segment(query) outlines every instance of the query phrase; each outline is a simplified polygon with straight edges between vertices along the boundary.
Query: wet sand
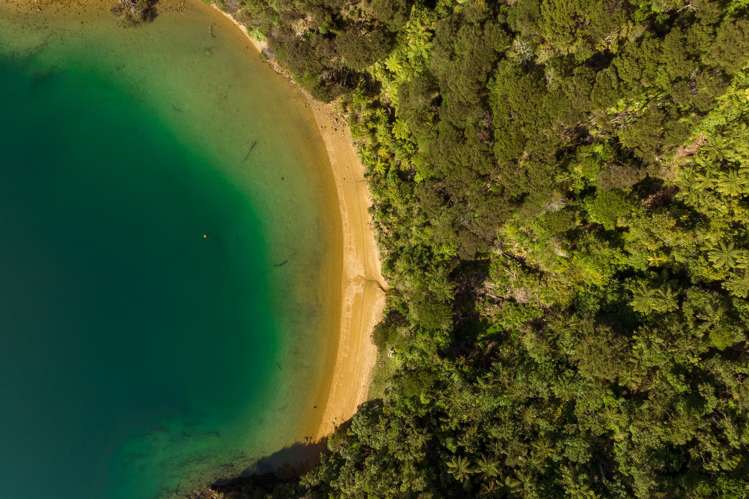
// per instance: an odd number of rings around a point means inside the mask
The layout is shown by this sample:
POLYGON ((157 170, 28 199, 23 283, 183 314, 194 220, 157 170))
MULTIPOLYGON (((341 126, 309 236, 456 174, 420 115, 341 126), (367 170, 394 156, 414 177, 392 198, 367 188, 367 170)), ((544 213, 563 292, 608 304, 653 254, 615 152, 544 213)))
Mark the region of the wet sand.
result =
MULTIPOLYGON (((365 176, 365 168, 358 157, 349 126, 334 104, 321 103, 300 88, 314 116, 327 151, 331 170, 335 181, 342 224, 343 257, 340 324, 325 408, 315 436, 316 441, 333 432, 335 427, 349 419, 366 399, 372 372, 377 358, 377 350, 372 339, 372 331, 382 317, 387 286, 382 276, 378 249, 368 209, 372 203, 365 176)), ((255 48, 263 54, 268 44, 251 37, 245 26, 215 5, 211 6, 232 21, 250 40, 255 48)), ((270 61, 279 72, 277 65, 270 61)))
MULTIPOLYGON (((111 395, 121 425, 111 430, 93 422, 80 427, 98 428, 111 439, 94 449, 113 449, 111 455, 89 459, 114 472, 97 471, 91 464, 80 464, 87 455, 83 448, 70 453, 80 459, 67 461, 69 467, 45 465, 57 472, 54 484, 80 474, 110 480, 103 488, 122 497, 152 497, 155 490, 186 490, 224 476, 238 475, 260 458, 316 438, 326 406, 336 358, 341 313, 343 240, 337 188, 315 117, 301 93, 260 59, 246 37, 217 12, 197 1, 161 0, 155 23, 128 29, 109 12, 111 0, 28 0, 17 5, 18 13, 6 13, 6 4, 0 2, 0 42, 3 61, 26 66, 34 81, 22 87, 39 94, 61 88, 57 95, 64 102, 76 95, 75 87, 60 86, 83 71, 104 88, 118 89, 148 110, 144 123, 164 123, 159 132, 146 134, 188 151, 189 162, 199 159, 201 166, 190 170, 227 181, 255 211, 260 234, 251 240, 266 251, 260 257, 239 247, 239 238, 250 237, 255 221, 240 222, 225 231, 217 218, 205 219, 211 182, 202 180, 189 189, 197 196, 168 227, 188 225, 189 242, 223 252, 179 272, 170 282, 191 281, 201 269, 216 268, 216 274, 234 277, 237 285, 217 307, 232 303, 221 315, 222 320, 234 313, 253 317, 250 324, 228 328, 227 341, 242 341, 218 357, 214 353, 221 344, 219 320, 201 323, 194 357, 176 354, 186 341, 168 341, 170 347, 148 358, 161 368, 190 359, 187 377, 166 368, 166 375, 149 375, 146 385, 165 390, 147 401, 111 395), (268 303, 256 314, 247 298, 253 292, 268 294, 268 303), (270 279, 255 279, 244 271, 257 263, 270 279), (135 417, 122 410, 118 400, 130 400, 135 417), (173 397, 170 388, 184 386, 183 399, 173 397), (257 331, 260 347, 242 338, 257 331), (151 403, 154 408, 151 420, 140 419, 151 403)), ((94 438, 78 437, 77 429, 62 427, 59 436, 69 443, 54 448, 76 449, 76 441, 94 442, 94 438)), ((143 185, 152 192, 186 179, 183 170, 174 168, 172 177, 143 185)), ((124 134, 97 143, 99 159, 111 156, 124 134)), ((73 495, 60 492, 59 497, 119 497, 98 491, 73 495)), ((40 440, 36 459, 54 455, 46 440, 40 440)), ((167 331, 150 335, 145 345, 169 340, 167 331)), ((195 299, 183 308, 185 315, 204 311, 195 299)), ((198 286, 218 298, 225 285, 198 286)), ((231 208, 231 196, 224 196, 225 203, 214 203, 219 211, 231 208)), ((104 118, 127 115, 123 112, 102 111, 104 118)), ((157 296, 148 302, 158 309, 163 297, 157 296)), ((74 106, 86 110, 85 94, 74 106)), ((75 150, 89 151, 82 139, 75 150)), ((232 209, 232 217, 245 213, 244 209, 232 209)), ((53 132, 40 132, 41 138, 56 136, 53 132)), ((5 471, 14 481, 22 474, 5 471)), ((23 117, 24 112, 14 110, 9 116, 23 117)), ((54 112, 54 119, 68 115, 54 112)), ((57 146, 44 148, 54 154, 57 146)), ((123 220, 136 222, 129 214, 123 220)), ((181 257, 185 251, 170 252, 181 257)))
MULTIPOLYGON (((323 295, 338 303, 324 308, 335 309, 325 321, 329 327, 321 333, 328 336, 330 344, 327 362, 331 367, 321 384, 310 388, 316 392, 309 397, 316 402, 310 409, 301 433, 316 441, 333 432, 336 426, 349 419, 366 399, 377 352, 371 336, 375 326, 381 319, 385 303, 385 290, 387 286, 381 274, 379 254, 368 210, 372 203, 365 177, 365 169, 358 157, 349 127, 336 105, 318 102, 300 88, 298 88, 313 116, 327 152, 331 172, 334 180, 337 199, 330 199, 331 209, 338 210, 341 222, 341 251, 330 252, 341 261, 341 278, 333 271, 323 295)), ((63 2, 56 0, 8 0, 6 6, 33 10, 52 9, 85 11, 91 6, 84 0, 70 0, 63 2)), ((229 15, 212 5, 214 9, 240 29, 258 52, 263 52, 268 46, 249 35, 246 28, 229 15)), ((160 3, 161 14, 181 12, 186 0, 160 3)), ((214 14, 204 3, 193 2, 214 14)), ((271 59, 269 63, 278 71, 282 71, 271 59)), ((225 29, 235 29, 227 23, 225 29)), ((217 24, 217 29, 225 28, 217 24)))

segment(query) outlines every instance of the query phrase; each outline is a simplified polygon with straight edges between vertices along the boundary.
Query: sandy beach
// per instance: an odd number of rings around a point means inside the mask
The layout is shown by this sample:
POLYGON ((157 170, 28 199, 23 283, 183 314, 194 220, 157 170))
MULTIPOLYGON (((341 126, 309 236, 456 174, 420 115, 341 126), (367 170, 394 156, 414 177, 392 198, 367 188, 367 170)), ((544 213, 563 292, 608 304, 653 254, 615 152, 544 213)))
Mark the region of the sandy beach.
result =
MULTIPOLYGON (((372 330, 381 319, 385 304, 385 292, 387 285, 381 273, 379 254, 369 212, 372 203, 365 176, 365 169, 357 154, 349 126, 334 104, 321 103, 300 88, 314 117, 327 151, 331 170, 335 181, 342 224, 343 254, 341 311, 334 365, 330 378, 327 400, 314 440, 319 440, 334 431, 335 427, 349 419, 366 399, 372 372, 377 359, 377 350, 372 338, 372 330)), ((252 37, 245 26, 213 3, 212 7, 226 17, 243 32, 261 54, 267 49, 267 44, 252 37)), ((277 65, 271 64, 279 71, 277 65)))
MULTIPOLYGON (((318 102, 300 87, 296 87, 313 115, 326 150, 337 193, 337 204, 341 219, 342 251, 343 258, 340 288, 340 318, 337 333, 328 332, 329 341, 334 342, 335 356, 329 360, 334 365, 315 399, 325 401, 323 411, 318 409, 306 424, 305 434, 317 441, 333 432, 336 426, 346 421, 367 398, 372 371, 377 359, 377 350, 371 338, 373 329, 381 319, 385 304, 385 292, 387 285, 381 273, 380 260, 374 232, 368 210, 372 203, 365 176, 365 169, 358 156, 348 124, 334 103, 329 104, 318 102)), ((74 8, 80 15, 91 7, 86 0, 69 0, 65 2, 54 0, 37 0, 30 5, 27 0, 8 0, 4 6, 13 9, 31 9, 35 11, 51 8, 64 12, 74 8)), ((236 26, 259 53, 267 52, 267 44, 252 37, 245 26, 212 3, 212 8, 236 26)), ((163 13, 180 11, 185 7, 181 0, 160 5, 163 13)), ((267 61, 276 71, 288 76, 271 58, 267 61)))

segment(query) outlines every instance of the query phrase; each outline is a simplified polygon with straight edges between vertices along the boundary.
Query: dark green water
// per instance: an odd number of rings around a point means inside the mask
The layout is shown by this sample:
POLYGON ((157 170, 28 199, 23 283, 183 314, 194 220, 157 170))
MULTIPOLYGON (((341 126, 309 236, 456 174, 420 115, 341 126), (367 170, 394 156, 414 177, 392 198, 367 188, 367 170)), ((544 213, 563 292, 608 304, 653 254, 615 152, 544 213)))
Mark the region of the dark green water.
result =
POLYGON ((199 151, 178 138, 146 104, 95 71, 71 65, 59 71, 39 70, 31 60, 0 58, 0 339, 0 495, 10 498, 145 498, 166 491, 189 469, 198 468, 217 449, 228 462, 241 454, 244 443, 233 430, 245 426, 267 401, 278 359, 278 335, 274 328, 269 257, 253 200, 233 186, 199 151))

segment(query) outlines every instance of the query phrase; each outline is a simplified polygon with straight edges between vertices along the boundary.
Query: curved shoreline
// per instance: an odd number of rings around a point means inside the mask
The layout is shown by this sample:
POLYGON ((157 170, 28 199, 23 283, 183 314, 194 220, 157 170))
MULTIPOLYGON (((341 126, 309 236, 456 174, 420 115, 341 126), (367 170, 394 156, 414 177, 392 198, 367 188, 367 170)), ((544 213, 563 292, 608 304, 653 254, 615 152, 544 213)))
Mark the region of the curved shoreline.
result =
MULTIPOLYGON (((342 266, 336 301, 329 307, 336 312, 330 315, 329 327, 333 328, 333 321, 338 322, 337 332, 322 331, 330 345, 330 353, 324 357, 327 365, 321 381, 311 388, 310 400, 317 400, 317 410, 309 410, 300 425, 304 427, 299 435, 305 435, 310 440, 318 441, 333 432, 336 426, 350 418, 360 404, 366 400, 372 373, 377 357, 377 350, 371 338, 372 331, 381 318, 384 309, 386 284, 381 274, 379 254, 368 211, 372 203, 365 176, 365 169, 358 157, 350 131, 345 119, 333 104, 327 104, 316 101, 298 85, 294 85, 311 112, 324 145, 337 196, 335 200, 331 199, 330 209, 335 211, 334 202, 341 219, 341 261, 336 254, 336 261, 342 266)), ((244 36, 258 52, 262 53, 267 47, 250 36, 245 26, 215 5, 196 1, 195 5, 220 14, 240 30, 239 36, 244 36)), ((6 5, 17 8, 26 7, 39 12, 48 7, 64 8, 61 4, 53 0, 41 0, 32 4, 23 0, 10 0, 6 5)), ((78 9, 86 9, 90 4, 81 0, 70 0, 70 4, 78 9)), ((164 12, 181 12, 180 1, 164 12)), ((269 59, 269 64, 278 72, 289 78, 276 63, 269 59)), ((337 273, 329 279, 338 281, 337 273)))
MULTIPOLYGON (((343 261, 342 270, 340 320, 333 371, 331 375, 324 410, 313 440, 318 441, 333 432, 338 425, 349 419, 366 399, 373 369, 377 359, 377 349, 371 337, 373 329, 381 319, 384 309, 386 284, 381 272, 379 253, 368 210, 372 203, 365 176, 366 171, 357 154, 349 126, 333 105, 317 101, 302 88, 298 87, 313 115, 327 152, 330 168, 335 182, 342 225, 343 261)), ((243 24, 215 4, 211 4, 212 8, 227 18, 248 38, 260 54, 268 48, 266 44, 253 38, 243 24)), ((276 70, 283 73, 277 65, 270 63, 276 70)))

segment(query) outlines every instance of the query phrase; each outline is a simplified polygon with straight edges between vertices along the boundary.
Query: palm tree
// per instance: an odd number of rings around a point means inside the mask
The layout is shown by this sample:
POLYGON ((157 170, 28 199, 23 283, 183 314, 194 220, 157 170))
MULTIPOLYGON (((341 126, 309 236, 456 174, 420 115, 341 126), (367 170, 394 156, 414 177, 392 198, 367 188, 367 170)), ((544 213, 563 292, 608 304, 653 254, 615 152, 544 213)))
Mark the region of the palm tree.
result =
POLYGON ((466 457, 460 456, 455 456, 448 461, 447 466, 450 473, 454 478, 460 482, 465 482, 469 477, 472 472, 470 468, 470 461, 466 457))
POLYGON ((643 283, 639 283, 633 291, 633 298, 630 303, 633 309, 637 312, 645 314, 652 312, 667 312, 673 310, 676 306, 676 294, 669 286, 658 288, 652 288, 643 283))
POLYGON ((726 172, 722 172, 717 183, 717 190, 722 194, 734 197, 742 195, 749 186, 749 180, 737 170, 733 170, 726 172))
POLYGON ((717 183, 715 179, 704 174, 698 173, 693 176, 688 180, 692 181, 686 184, 691 185, 698 191, 702 191, 710 189, 714 187, 717 183))
POLYGON ((499 467, 495 461, 484 457, 480 457, 477 463, 477 471, 482 475, 489 478, 493 478, 499 476, 499 467))
POLYGON ((499 486, 498 482, 492 479, 483 483, 480 490, 480 493, 485 496, 495 496, 498 490, 499 486))
POLYGON ((735 246, 733 242, 726 243, 721 240, 719 247, 709 252, 708 257, 710 261, 714 264, 716 268, 729 270, 735 266, 740 255, 740 251, 735 249, 735 246))

